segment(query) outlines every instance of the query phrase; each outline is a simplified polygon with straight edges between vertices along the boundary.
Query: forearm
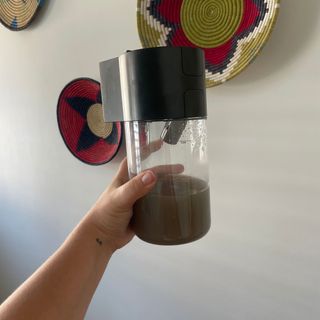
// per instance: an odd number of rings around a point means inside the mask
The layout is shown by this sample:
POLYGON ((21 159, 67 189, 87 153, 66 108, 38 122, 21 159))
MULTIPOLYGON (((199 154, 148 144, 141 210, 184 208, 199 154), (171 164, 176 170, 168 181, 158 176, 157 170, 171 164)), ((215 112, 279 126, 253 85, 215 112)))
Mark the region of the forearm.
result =
POLYGON ((82 319, 85 313, 112 254, 112 250, 108 245, 108 241, 103 233, 99 230, 85 218, 77 227, 58 250, 48 259, 46 263, 42 266, 3 303, 0 308, 0 320, 11 319, 63 319, 82 319))
POLYGON ((156 175, 151 171, 146 171, 128 181, 128 171, 126 159, 121 163, 118 173, 109 187, 100 197, 89 213, 77 227, 52 257, 48 259, 45 263, 0 306, 0 320, 18 320, 22 319, 43 320, 60 319, 77 320, 83 318, 97 286, 103 274, 109 260, 114 251, 123 247, 133 238, 134 232, 130 228, 130 222, 132 215, 132 207, 137 200, 151 191, 156 182, 156 175))

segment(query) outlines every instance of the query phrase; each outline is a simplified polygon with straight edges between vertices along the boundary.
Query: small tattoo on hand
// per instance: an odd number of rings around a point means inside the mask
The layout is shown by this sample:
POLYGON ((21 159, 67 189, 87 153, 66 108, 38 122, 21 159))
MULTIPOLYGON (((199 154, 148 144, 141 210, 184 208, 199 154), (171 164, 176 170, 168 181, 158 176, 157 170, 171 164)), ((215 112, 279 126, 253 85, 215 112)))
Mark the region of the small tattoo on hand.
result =
POLYGON ((96 238, 96 241, 101 247, 103 243, 99 238, 96 238))

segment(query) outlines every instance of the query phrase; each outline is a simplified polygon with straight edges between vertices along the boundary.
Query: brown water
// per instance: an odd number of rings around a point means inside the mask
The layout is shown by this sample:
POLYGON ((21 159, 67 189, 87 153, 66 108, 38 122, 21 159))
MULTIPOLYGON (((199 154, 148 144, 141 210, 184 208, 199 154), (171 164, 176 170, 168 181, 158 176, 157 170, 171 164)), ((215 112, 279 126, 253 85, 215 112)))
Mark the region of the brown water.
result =
POLYGON ((134 215, 131 223, 134 230, 138 237, 145 241, 156 244, 171 245, 186 243, 196 240, 204 236, 210 228, 210 193, 208 183, 202 180, 188 176, 182 175, 167 175, 162 177, 158 177, 158 181, 153 191, 146 196, 136 202, 133 209, 134 215))

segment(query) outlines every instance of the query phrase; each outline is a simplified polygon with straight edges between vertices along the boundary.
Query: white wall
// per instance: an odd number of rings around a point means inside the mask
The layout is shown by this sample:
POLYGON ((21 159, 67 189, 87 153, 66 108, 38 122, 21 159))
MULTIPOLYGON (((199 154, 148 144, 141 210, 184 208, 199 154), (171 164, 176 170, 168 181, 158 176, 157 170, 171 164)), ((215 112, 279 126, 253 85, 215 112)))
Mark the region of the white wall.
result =
MULTIPOLYGON (((240 76, 225 85, 209 90, 209 143, 211 160, 212 198, 214 225, 210 233, 202 240, 189 245, 168 248, 150 245, 136 240, 114 256, 95 296, 86 319, 155 319, 200 319, 252 320, 261 319, 320 319, 320 258, 319 254, 320 236, 320 144, 320 95, 319 91, 320 55, 320 0, 283 0, 281 14, 272 38, 259 58, 240 76)), ((83 75, 99 79, 98 62, 120 54, 126 49, 140 47, 136 29, 134 0, 51 1, 47 3, 35 24, 25 32, 13 33, 0 26, 0 108, 0 298, 3 299, 55 250, 109 182, 123 156, 123 152, 110 164, 100 167, 88 167, 70 155, 59 136, 56 120, 56 102, 61 89, 72 79, 83 75)))

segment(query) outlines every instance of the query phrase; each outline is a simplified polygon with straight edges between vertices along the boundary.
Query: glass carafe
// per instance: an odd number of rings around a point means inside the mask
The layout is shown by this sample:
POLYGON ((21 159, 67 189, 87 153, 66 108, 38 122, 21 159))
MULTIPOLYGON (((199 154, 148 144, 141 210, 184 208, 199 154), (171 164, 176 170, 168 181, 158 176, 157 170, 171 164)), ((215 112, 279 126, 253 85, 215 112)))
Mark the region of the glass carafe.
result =
POLYGON ((125 122, 125 128, 129 174, 130 178, 146 170, 152 170, 157 178, 157 183, 150 193, 136 202, 133 209, 132 226, 137 236, 143 240, 153 244, 172 245, 187 243, 201 238, 207 233, 210 227, 210 199, 207 150, 206 118, 187 119, 164 121, 135 121, 125 122))

